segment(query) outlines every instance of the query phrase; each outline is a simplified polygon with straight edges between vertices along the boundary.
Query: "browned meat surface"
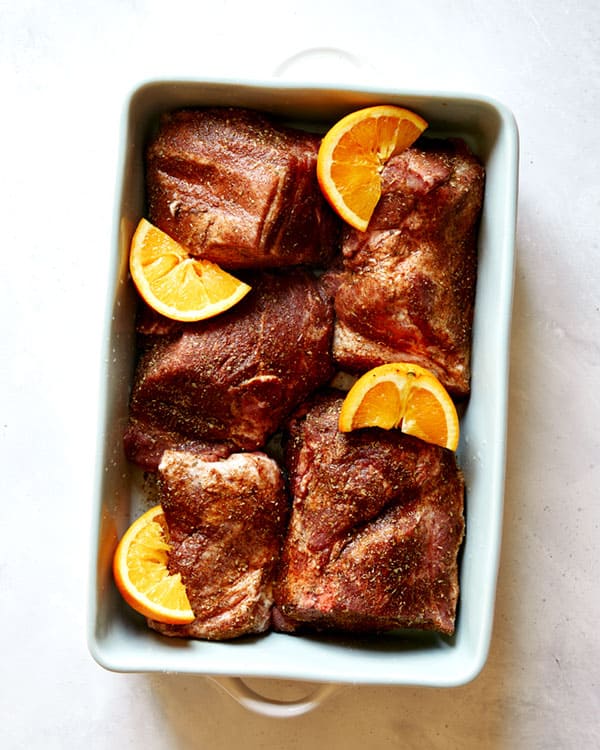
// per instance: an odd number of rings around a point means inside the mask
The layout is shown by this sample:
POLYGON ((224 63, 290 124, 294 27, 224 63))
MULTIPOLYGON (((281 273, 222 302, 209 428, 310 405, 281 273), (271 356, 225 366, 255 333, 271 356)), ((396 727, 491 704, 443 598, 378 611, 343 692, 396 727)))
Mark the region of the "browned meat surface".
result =
POLYGON ((293 498, 293 505, 275 597, 274 625, 281 631, 309 628, 351 631, 380 631, 408 627, 453 633, 458 592, 457 555, 464 532, 463 508, 464 484, 453 453, 397 432, 373 428, 345 434, 337 432, 337 420, 343 397, 333 392, 317 396, 307 409, 292 420, 286 458, 293 498))
POLYGON ((157 433, 167 432, 167 444, 174 433, 180 439, 224 442, 245 450, 253 450, 263 445, 297 404, 330 378, 333 368, 331 358, 332 314, 331 305, 322 295, 314 277, 307 272, 298 270, 290 272, 258 272, 249 279, 253 289, 241 302, 229 311, 213 319, 192 324, 165 324, 163 332, 155 327, 144 339, 143 350, 135 377, 130 404, 131 430, 136 432, 127 443, 132 461, 145 450, 138 450, 145 440, 140 432, 146 424, 150 431, 147 441, 155 446, 147 455, 155 456, 161 442, 157 433))
POLYGON ((270 628, 273 580, 287 513, 287 505, 281 473, 276 463, 265 455, 258 453, 233 454, 225 460, 209 461, 189 452, 166 451, 159 466, 161 501, 169 531, 172 548, 169 557, 169 567, 172 573, 180 573, 196 618, 190 625, 173 626, 151 621, 150 626, 166 635, 218 640, 230 639, 246 634, 261 633, 270 628))
POLYGON ((362 371, 387 362, 410 361, 432 370, 450 391, 457 395, 467 395, 470 387, 470 349, 476 275, 476 236, 483 197, 484 169, 461 141, 423 141, 419 147, 414 147, 391 159, 383 170, 383 194, 367 231, 363 233, 350 229, 344 233, 342 266, 325 277, 325 283, 335 297, 336 321, 334 337, 334 357, 341 367, 353 371, 362 371))
POLYGON ((238 108, 184 109, 164 115, 157 134, 147 150, 146 177, 150 220, 189 249, 192 254, 210 259, 227 268, 276 267, 303 264, 322 266, 330 259, 337 245, 340 224, 321 194, 316 177, 316 160, 320 138, 316 135, 279 125, 265 114, 238 108))

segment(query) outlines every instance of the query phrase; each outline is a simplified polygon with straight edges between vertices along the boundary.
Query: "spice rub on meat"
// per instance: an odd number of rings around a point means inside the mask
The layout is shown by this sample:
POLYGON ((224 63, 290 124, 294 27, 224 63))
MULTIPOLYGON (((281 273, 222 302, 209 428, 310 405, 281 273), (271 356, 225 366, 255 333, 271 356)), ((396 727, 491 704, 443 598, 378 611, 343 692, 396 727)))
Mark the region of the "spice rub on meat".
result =
POLYGON ((192 255, 209 259, 228 269, 301 265, 325 266, 337 248, 340 223, 322 195, 316 178, 316 163, 320 136, 281 125, 268 115, 247 109, 216 107, 180 110, 163 115, 156 135, 149 144, 146 159, 146 186, 150 221, 189 249, 192 255))
POLYGON ((293 503, 275 596, 274 626, 284 632, 306 629, 353 631, 382 631, 407 627, 453 633, 458 590, 457 554, 464 532, 464 483, 453 453, 393 430, 366 429, 344 434, 338 431, 337 422, 343 396, 329 391, 316 397, 291 422, 286 458, 293 503))
POLYGON ((464 481, 453 453, 393 430, 365 429, 341 434, 337 422, 344 395, 325 388, 337 369, 358 373, 390 361, 414 362, 432 371, 455 397, 469 394, 471 335, 477 267, 476 238, 484 191, 484 169, 462 141, 423 140, 389 160, 382 172, 382 196, 366 232, 343 228, 322 195, 315 176, 319 136, 284 127, 267 115, 239 108, 183 109, 163 116, 147 150, 146 185, 150 221, 197 255, 234 271, 253 288, 236 306, 212 319, 186 324, 166 319, 142 305, 138 326, 138 358, 124 443, 129 460, 156 473, 172 546, 169 561, 171 572, 181 572, 196 619, 191 625, 173 626, 151 621, 149 626, 167 635, 223 640, 274 629, 284 633, 311 630, 380 632, 409 627, 453 634, 458 596, 458 554, 464 532, 464 481), (258 451, 283 427, 289 498, 278 463, 258 451))
POLYGON ((172 574, 180 573, 196 619, 188 625, 169 625, 150 620, 148 625, 166 635, 222 640, 263 632, 270 627, 274 576, 287 514, 287 502, 281 473, 275 461, 261 453, 233 454, 226 459, 208 460, 187 451, 165 451, 158 472, 161 501, 170 536, 169 570, 172 574))
POLYGON ((211 320, 190 324, 166 324, 145 343, 135 376, 130 403, 130 421, 125 443, 130 461, 161 458, 158 451, 169 445, 190 447, 186 440, 226 443, 233 449, 252 450, 262 447, 292 410, 313 391, 328 381, 333 372, 331 356, 332 310, 313 275, 302 270, 257 272, 249 280, 253 288, 242 301, 229 311, 211 320), (165 433, 166 440, 160 441, 160 433, 165 433))
POLYGON ((335 300, 336 319, 333 348, 334 357, 342 368, 359 372, 388 362, 401 361, 413 362, 433 371, 450 392, 458 396, 466 396, 470 388, 470 355, 477 261, 476 237, 483 198, 484 169, 462 141, 421 139, 417 145, 390 159, 382 173, 382 196, 366 232, 346 229, 343 240, 343 262, 324 279, 335 300))

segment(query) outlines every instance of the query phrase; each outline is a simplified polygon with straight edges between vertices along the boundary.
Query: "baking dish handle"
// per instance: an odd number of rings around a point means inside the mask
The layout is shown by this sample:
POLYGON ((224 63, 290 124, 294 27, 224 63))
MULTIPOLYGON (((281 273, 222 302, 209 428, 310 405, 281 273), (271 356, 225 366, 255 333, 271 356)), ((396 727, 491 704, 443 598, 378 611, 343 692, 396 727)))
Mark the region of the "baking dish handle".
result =
POLYGON ((291 80, 322 82, 324 74, 329 78, 340 82, 355 83, 359 81, 366 83, 375 73, 367 63, 356 55, 340 48, 332 47, 314 47, 298 51, 285 59, 275 67, 273 74, 275 78, 291 80))
POLYGON ((327 698, 338 690, 338 686, 330 683, 319 684, 304 697, 296 700, 284 701, 273 699, 263 696, 251 688, 240 677, 220 676, 209 677, 246 709, 265 716, 275 718, 289 718, 305 714, 318 706, 327 698))

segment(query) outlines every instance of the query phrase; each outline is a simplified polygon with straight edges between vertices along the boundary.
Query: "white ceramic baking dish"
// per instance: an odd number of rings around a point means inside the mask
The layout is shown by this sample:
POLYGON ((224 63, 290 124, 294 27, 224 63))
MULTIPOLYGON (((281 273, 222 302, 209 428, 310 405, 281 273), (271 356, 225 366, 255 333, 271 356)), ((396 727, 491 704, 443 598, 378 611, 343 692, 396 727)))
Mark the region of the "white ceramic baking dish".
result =
POLYGON ((407 685, 449 687, 467 683, 479 673, 487 657, 492 626, 503 511, 509 338, 512 297, 518 173, 518 135, 514 118, 504 106, 487 98, 445 93, 367 88, 286 85, 276 82, 185 81, 149 81, 135 90, 127 102, 122 127, 122 150, 112 249, 112 273, 103 346, 98 443, 98 465, 92 545, 89 630, 89 647, 96 661, 107 669, 123 672, 167 672, 211 676, 248 708, 272 715, 293 715, 310 709, 338 684, 407 685), (486 165, 486 190, 479 240, 479 260, 472 361, 472 394, 462 421, 458 457, 467 482, 467 532, 460 562, 460 598, 456 632, 452 638, 414 631, 374 637, 294 636, 274 633, 233 642, 182 641, 159 636, 121 600, 111 577, 111 558, 119 537, 144 506, 143 477, 126 462, 121 445, 133 369, 135 296, 127 271, 128 249, 133 229, 144 212, 143 146, 160 112, 187 105, 239 105, 269 111, 289 120, 323 129, 349 111, 376 103, 400 104, 415 110, 430 122, 428 135, 463 136, 486 165), (283 705, 255 694, 241 678, 255 677, 317 682, 318 688, 306 698, 283 705))

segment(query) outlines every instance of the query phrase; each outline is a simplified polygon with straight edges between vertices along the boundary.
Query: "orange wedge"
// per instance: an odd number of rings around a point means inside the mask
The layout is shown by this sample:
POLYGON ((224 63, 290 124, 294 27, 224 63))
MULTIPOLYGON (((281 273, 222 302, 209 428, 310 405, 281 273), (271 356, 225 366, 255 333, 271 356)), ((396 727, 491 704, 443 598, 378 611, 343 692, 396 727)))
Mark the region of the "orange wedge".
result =
POLYGON ((184 624, 192 622, 195 618, 180 574, 170 575, 167 565, 169 549, 168 532, 162 508, 158 505, 152 508, 140 517, 128 528, 118 545, 113 558, 113 572, 116 585, 124 599, 134 609, 150 619, 169 624, 184 624))
POLYGON ((365 427, 379 427, 385 429, 399 428, 402 432, 455 451, 459 440, 459 422, 455 405, 444 387, 431 371, 417 365, 405 363, 392 363, 373 368, 358 379, 346 395, 339 417, 339 430, 346 432, 365 427))
POLYGON ((358 110, 341 119, 323 137, 318 154, 317 177, 323 193, 335 211, 349 224, 359 230, 365 231, 381 194, 381 171, 390 158, 409 147, 427 127, 428 123, 418 115, 404 108, 390 105, 379 105, 358 110))
POLYGON ((207 260, 191 258, 184 247, 145 219, 141 219, 132 239, 130 254, 130 272, 139 293, 150 306, 163 315, 177 321, 192 322, 212 317, 232 307, 248 293, 250 287, 222 269, 216 264, 207 260))

